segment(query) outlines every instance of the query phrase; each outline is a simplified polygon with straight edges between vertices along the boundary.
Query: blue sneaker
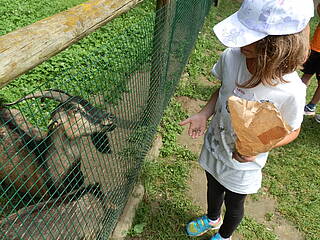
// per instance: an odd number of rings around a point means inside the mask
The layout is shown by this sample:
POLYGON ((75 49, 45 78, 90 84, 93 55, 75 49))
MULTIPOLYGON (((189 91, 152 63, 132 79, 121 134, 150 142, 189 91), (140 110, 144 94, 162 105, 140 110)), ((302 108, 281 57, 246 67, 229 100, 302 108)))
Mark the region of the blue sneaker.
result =
POLYGON ((305 105, 304 110, 304 114, 307 115, 315 115, 316 107, 316 105, 314 104, 308 103, 310 104, 305 105))
POLYGON ((227 238, 222 238, 220 234, 218 233, 217 233, 209 240, 231 240, 231 237, 227 238))
POLYGON ((315 116, 315 120, 319 123, 320 123, 320 114, 316 114, 315 116))
POLYGON ((187 224, 186 229, 188 236, 197 237, 195 236, 200 236, 204 234, 208 231, 216 229, 219 229, 223 222, 221 217, 214 221, 211 220, 205 215, 192 221, 187 224))

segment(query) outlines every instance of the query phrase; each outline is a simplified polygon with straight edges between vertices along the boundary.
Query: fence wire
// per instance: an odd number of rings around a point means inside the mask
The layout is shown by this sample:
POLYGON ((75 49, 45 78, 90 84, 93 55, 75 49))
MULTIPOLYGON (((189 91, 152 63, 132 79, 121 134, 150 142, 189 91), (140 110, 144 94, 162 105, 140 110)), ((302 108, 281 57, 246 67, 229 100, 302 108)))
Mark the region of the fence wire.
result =
POLYGON ((92 54, 73 66, 55 80, 45 83, 33 92, 10 104, 2 102, 0 110, 0 218, 0 239, 108 239, 123 209, 135 183, 144 159, 150 147, 158 125, 179 80, 213 0, 172 0, 168 5, 149 15, 123 32, 103 46, 93 50, 92 54))

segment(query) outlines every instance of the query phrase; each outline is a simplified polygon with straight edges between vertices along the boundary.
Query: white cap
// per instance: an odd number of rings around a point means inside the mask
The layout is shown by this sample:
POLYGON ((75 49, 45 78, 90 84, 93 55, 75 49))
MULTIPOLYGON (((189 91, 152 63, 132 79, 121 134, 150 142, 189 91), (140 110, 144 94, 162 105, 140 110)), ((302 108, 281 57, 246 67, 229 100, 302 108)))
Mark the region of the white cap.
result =
POLYGON ((229 47, 242 47, 260 40, 269 35, 284 35, 296 33, 301 31, 306 27, 310 20, 310 18, 314 16, 314 5, 313 0, 244 0, 239 10, 235 13, 214 26, 213 30, 220 41, 225 45, 229 47))

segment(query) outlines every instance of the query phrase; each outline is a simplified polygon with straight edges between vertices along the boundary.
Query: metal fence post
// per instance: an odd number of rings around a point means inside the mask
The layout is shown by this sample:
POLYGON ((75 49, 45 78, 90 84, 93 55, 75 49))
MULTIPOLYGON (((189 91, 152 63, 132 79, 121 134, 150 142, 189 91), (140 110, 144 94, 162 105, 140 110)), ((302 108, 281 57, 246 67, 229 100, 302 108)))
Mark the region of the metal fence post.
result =
POLYGON ((166 68, 165 58, 166 54, 166 49, 169 41, 168 36, 169 36, 168 31, 168 19, 170 8, 169 8, 171 0, 157 0, 155 21, 153 39, 153 48, 151 60, 150 80, 150 84, 147 103, 144 111, 143 118, 143 125, 156 127, 157 123, 158 115, 161 114, 161 109, 158 108, 163 105, 158 103, 161 101, 161 82, 163 79, 164 72, 166 68))

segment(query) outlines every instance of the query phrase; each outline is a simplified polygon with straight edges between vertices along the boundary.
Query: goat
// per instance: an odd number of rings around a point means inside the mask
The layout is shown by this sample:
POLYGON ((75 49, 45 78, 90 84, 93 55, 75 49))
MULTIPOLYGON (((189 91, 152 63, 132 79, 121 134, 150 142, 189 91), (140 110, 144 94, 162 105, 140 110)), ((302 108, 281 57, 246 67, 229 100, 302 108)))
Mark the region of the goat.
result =
MULTIPOLYGON (((81 161, 81 154, 78 147, 83 136, 91 136, 92 141, 97 150, 104 153, 112 153, 106 133, 114 130, 116 126, 115 121, 115 116, 100 109, 93 107, 89 102, 78 96, 72 96, 60 90, 49 90, 28 95, 12 103, 4 104, 4 106, 10 106, 31 98, 47 98, 52 99, 60 103, 51 114, 51 122, 48 127, 49 131, 45 137, 41 139, 37 139, 29 136, 27 140, 18 140, 22 133, 16 133, 15 138, 22 143, 16 146, 16 150, 24 153, 30 157, 26 160, 33 166, 31 172, 28 172, 28 177, 32 175, 39 177, 38 179, 33 179, 29 178, 36 186, 39 182, 37 189, 43 189, 42 194, 46 191, 49 191, 50 197, 56 197, 80 187, 83 183, 83 175, 80 169, 81 161), (42 178, 35 174, 33 169, 38 169, 41 174, 42 178), (32 154, 26 152, 27 148, 32 154), (38 162, 33 160, 38 158, 38 162), (29 144, 26 144, 28 140, 29 144)), ((17 189, 21 189, 23 183, 5 175, 5 173, 11 172, 24 161, 20 156, 12 160, 13 153, 6 158, 0 157, 0 163, 8 168, 5 172, 0 172, 0 179, 6 178, 10 179, 17 189), (9 160, 12 164, 6 164, 9 160)), ((7 147, 11 143, 7 142, 2 146, 7 147)), ((35 192, 23 188, 32 194, 35 192)))

